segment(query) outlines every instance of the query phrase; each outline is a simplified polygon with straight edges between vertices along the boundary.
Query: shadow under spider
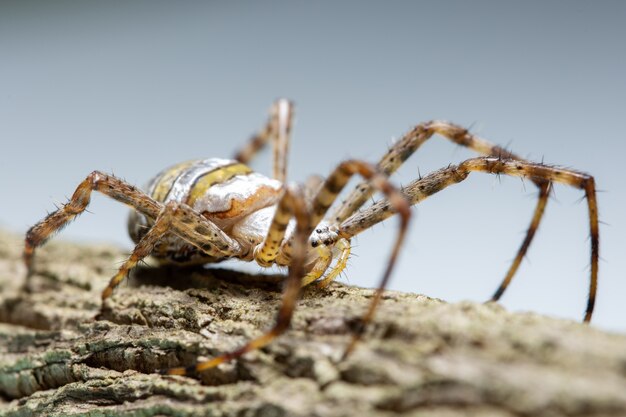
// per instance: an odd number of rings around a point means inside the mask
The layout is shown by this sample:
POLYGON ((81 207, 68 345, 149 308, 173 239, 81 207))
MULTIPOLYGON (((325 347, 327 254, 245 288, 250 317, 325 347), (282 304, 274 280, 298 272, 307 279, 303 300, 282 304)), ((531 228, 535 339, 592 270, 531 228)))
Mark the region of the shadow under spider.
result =
POLYGON ((224 283, 241 285, 250 288, 256 288, 272 292, 282 292, 282 285, 286 278, 284 274, 275 274, 251 273, 223 268, 211 268, 200 265, 196 266, 163 265, 157 266, 148 266, 142 265, 135 268, 126 282, 128 286, 134 288, 142 286, 157 286, 170 287, 177 290, 183 291, 187 289, 213 289, 224 283))

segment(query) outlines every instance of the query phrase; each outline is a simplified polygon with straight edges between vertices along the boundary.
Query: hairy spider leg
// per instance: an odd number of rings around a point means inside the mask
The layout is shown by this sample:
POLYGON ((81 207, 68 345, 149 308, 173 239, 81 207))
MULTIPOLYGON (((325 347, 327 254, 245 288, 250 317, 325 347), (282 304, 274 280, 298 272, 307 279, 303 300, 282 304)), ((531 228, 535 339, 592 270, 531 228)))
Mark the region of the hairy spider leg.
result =
MULTIPOLYGON (((56 232, 61 229, 85 210, 90 201, 92 191, 96 190, 118 201, 130 206, 151 219, 156 219, 163 210, 164 205, 133 186, 113 176, 95 170, 83 181, 79 185, 68 202, 29 229, 26 234, 23 258, 27 268, 27 285, 33 270, 32 265, 36 248, 42 245, 56 232)), ((183 227, 184 221, 177 223, 173 231, 184 235, 189 242, 196 245, 210 256, 220 257, 233 256, 241 252, 240 245, 234 240, 221 231, 216 225, 196 213, 195 217, 190 213, 185 218, 189 225, 183 227)), ((181 212, 193 212, 189 207, 181 209, 181 212)))
MULTIPOLYGON (((304 262, 306 255, 310 216, 308 211, 306 202, 299 189, 286 188, 280 204, 284 208, 296 219, 296 227, 292 245, 292 261, 289 267, 289 272, 283 293, 281 306, 278 312, 275 324, 269 331, 238 349, 221 355, 207 361, 199 362, 191 366, 167 369, 160 372, 164 374, 186 375, 206 370, 217 366, 221 364, 238 358, 248 352, 264 347, 287 330, 291 322, 296 303, 299 297, 302 276, 304 275, 304 262)), ((285 224, 282 212, 277 225, 285 224)))
MULTIPOLYGON (((313 203, 312 210, 312 220, 311 225, 317 225, 324 217, 329 208, 353 175, 358 174, 364 178, 376 189, 384 193, 396 212, 400 214, 400 223, 399 230, 380 283, 366 313, 362 318, 361 325, 357 328, 349 345, 345 352, 344 356, 348 355, 353 349, 367 325, 372 318, 388 282, 399 252, 405 237, 411 215, 409 203, 401 192, 396 189, 389 181, 386 175, 377 171, 375 167, 367 163, 357 160, 347 160, 340 164, 324 183, 313 203)), ((349 241, 349 236, 340 233, 339 237, 349 241)), ((341 271, 332 272, 335 276, 341 271)), ((327 285, 328 281, 323 282, 327 285)))
POLYGON ((147 256, 151 255, 156 245, 162 237, 169 233, 173 233, 185 241, 193 245, 210 256, 231 257, 241 254, 241 248, 238 242, 225 235, 227 242, 220 242, 219 233, 223 233, 216 225, 186 204, 175 201, 171 201, 165 205, 148 231, 136 245, 131 255, 121 266, 115 276, 111 278, 109 285, 105 288, 102 294, 102 301, 106 300, 134 267, 147 256))
POLYGON ((531 221, 527 229, 524 240, 522 242, 505 276, 489 301, 498 301, 508 287, 512 280, 527 252, 537 231, 545 210, 552 186, 552 182, 547 182, 539 185, 539 190, 538 197, 531 221))
MULTIPOLYGON (((416 126, 395 143, 376 165, 378 169, 389 176, 394 172, 423 144, 435 134, 447 139, 457 144, 473 150, 482 155, 524 161, 526 160, 501 147, 470 133, 463 127, 444 121, 430 121, 416 126)), ((534 178, 533 181, 539 189, 538 200, 529 227, 512 263, 498 288, 490 299, 495 302, 501 297, 512 280, 529 248, 541 221, 549 195, 550 183, 542 178, 534 178)), ((368 183, 362 183, 357 185, 338 208, 328 217, 338 224, 344 221, 362 207, 365 202, 372 196, 374 189, 368 183)))
MULTIPOLYGON (((274 263, 280 252, 289 222, 293 215, 294 197, 287 187, 284 192, 277 205, 275 213, 265 238, 263 242, 254 249, 253 256, 259 265, 266 267, 270 266, 274 263)), ((285 243, 288 246, 292 245, 289 241, 285 243)))
MULTIPOLYGON (((439 170, 412 182, 403 188, 402 192, 412 205, 416 204, 449 186, 463 181, 473 171, 529 178, 564 184, 584 190, 588 205, 591 248, 590 269, 590 284, 587 305, 584 318, 584 322, 589 322, 592 316, 597 290, 599 247, 598 209, 596 197, 595 180, 591 175, 573 170, 547 165, 511 159, 504 159, 492 157, 481 157, 467 160, 458 165, 439 170)), ((363 210, 354 214, 341 224, 339 234, 346 238, 350 238, 380 222, 394 214, 395 210, 390 201, 384 199, 363 210)), ((539 221, 533 221, 530 233, 534 234, 539 221)))
POLYGON ((234 159, 240 162, 247 164, 261 149, 265 147, 270 139, 273 140, 273 177, 282 182, 286 182, 287 172, 287 159, 293 121, 293 103, 286 99, 279 99, 271 106, 269 118, 265 126, 256 134, 235 154, 234 159))
MULTIPOLYGON (((278 203, 271 223, 264 241, 253 250, 253 257, 258 264, 264 267, 268 267, 275 263, 279 255, 283 254, 282 264, 286 264, 290 263, 292 243, 290 239, 284 239, 289 222, 293 215, 293 196, 289 193, 286 187, 284 193, 278 203)), ((319 258, 313 267, 302 279, 302 286, 306 286, 311 282, 316 280, 326 271, 332 260, 332 255, 329 248, 324 252, 319 252, 319 258)), ((303 198, 306 204, 306 196, 303 192, 303 198)))

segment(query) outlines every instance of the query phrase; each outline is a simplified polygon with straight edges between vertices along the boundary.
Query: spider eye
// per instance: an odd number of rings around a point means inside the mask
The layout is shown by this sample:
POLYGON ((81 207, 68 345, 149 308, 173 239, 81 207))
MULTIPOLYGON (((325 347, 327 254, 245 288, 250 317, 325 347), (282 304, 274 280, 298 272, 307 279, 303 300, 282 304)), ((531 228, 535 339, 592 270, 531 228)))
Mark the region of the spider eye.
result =
POLYGON ((323 230, 319 228, 314 231, 319 234, 323 232, 323 230))

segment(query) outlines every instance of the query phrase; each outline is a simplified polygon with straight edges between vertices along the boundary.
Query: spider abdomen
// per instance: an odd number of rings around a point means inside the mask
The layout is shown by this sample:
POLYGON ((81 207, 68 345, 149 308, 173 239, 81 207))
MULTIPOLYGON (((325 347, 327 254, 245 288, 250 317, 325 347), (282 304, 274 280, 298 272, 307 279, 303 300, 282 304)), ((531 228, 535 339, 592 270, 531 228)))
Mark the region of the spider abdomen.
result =
MULTIPOLYGON (((146 191, 149 196, 162 203, 179 202, 187 205, 216 224, 224 231, 230 230, 236 223, 250 214, 261 209, 275 204, 279 200, 282 183, 255 172, 247 166, 235 160, 212 158, 209 159, 186 161, 167 168, 155 176, 147 185, 146 191)), ((176 262, 209 262, 214 261, 194 247, 174 235, 169 234, 156 246, 153 254, 155 257, 176 262)), ((133 210, 130 215, 128 226, 130 235, 134 242, 138 243, 153 222, 154 221, 133 210)))

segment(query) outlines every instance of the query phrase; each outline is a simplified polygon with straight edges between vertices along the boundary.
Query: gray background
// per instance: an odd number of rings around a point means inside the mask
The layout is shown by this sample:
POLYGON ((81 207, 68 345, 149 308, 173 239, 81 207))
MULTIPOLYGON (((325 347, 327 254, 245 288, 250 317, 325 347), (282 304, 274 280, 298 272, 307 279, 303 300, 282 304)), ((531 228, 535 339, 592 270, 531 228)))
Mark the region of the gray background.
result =
MULTIPOLYGON (((484 137, 531 158, 592 172, 600 189, 601 239, 602 260, 595 326, 626 332, 625 295, 624 152, 626 3, 622 2, 357 2, 286 2, 282 3, 117 1, 97 2, 4 1, 0 3, 0 225, 21 233, 72 193, 77 184, 93 169, 106 170, 140 185, 166 165, 193 157, 228 156, 264 122, 267 108, 276 97, 290 97, 298 104, 290 162, 290 180, 301 180, 313 173, 325 174, 347 156, 376 161, 393 140, 420 121, 441 117, 470 127, 484 137)), ((392 281, 392 288, 414 291, 449 300, 485 300, 493 293, 522 239, 534 205, 532 184, 515 179, 477 174, 418 206, 409 238, 392 281)), ((587 210, 580 191, 559 185, 526 262, 502 301, 508 309, 537 311, 577 320, 582 318, 588 284, 587 210)), ((96 195, 89 211, 61 234, 66 239, 115 242, 130 249, 125 230, 127 208, 96 195)), ((393 219, 359 236, 344 281, 365 286, 376 285, 397 225, 393 219)), ((393 179, 404 184, 418 175, 473 155, 438 138, 425 145, 393 179)), ((270 154, 266 153, 255 162, 255 168, 268 173, 270 154)))

